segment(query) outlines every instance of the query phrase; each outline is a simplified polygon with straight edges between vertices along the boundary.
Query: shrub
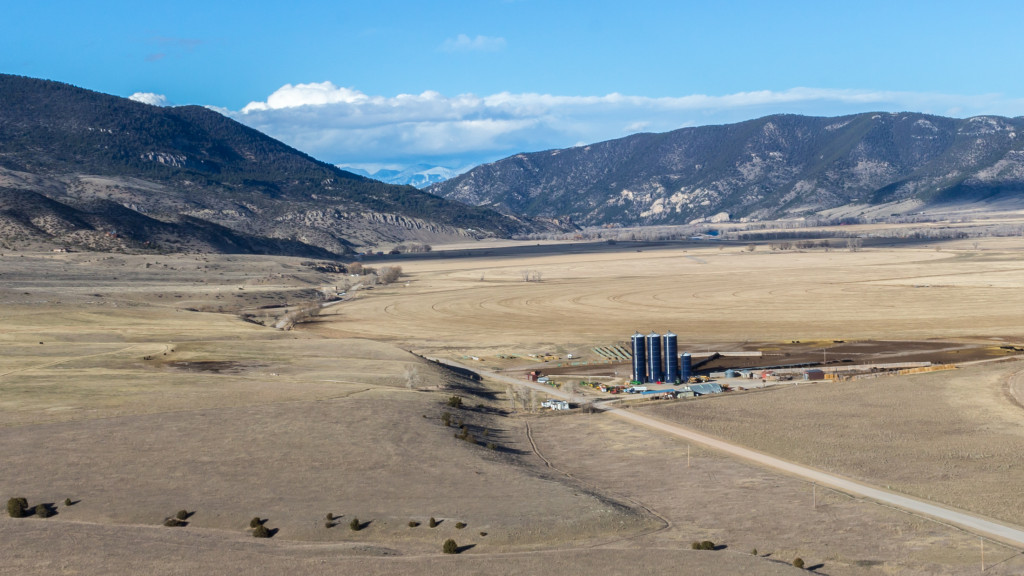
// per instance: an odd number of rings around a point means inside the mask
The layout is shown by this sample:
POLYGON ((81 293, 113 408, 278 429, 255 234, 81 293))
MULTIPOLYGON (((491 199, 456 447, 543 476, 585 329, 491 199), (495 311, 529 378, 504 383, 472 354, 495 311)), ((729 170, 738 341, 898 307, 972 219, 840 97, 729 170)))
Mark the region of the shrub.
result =
POLYGON ((481 532, 479 533, 481 537, 486 537, 488 533, 486 532, 481 532))
POLYGON ((332 521, 328 520, 324 522, 324 527, 328 529, 333 527, 335 525, 332 521))
POLYGON ((412 528, 418 527, 421 524, 417 521, 411 520, 408 524, 409 527, 412 528))
POLYGON ((35 508, 35 516, 42 518, 48 518, 54 515, 54 511, 50 507, 50 506, 44 503, 39 503, 35 508))
POLYGON ((442 414, 441 419, 442 423, 447 427, 451 425, 451 414, 446 412, 442 414))
POLYGON ((802 558, 798 557, 794 559, 792 563, 794 567, 801 569, 803 569, 805 564, 802 558))
POLYGON ((460 530, 466 527, 468 525, 467 524, 463 522, 459 522, 455 524, 455 528, 460 530))
POLYGON ((361 525, 358 519, 359 518, 353 518, 350 523, 349 525, 351 530, 355 531, 359 531, 361 529, 361 525))
POLYGON ((176 517, 179 520, 186 520, 189 516, 189 514, 187 510, 182 509, 177 512, 176 517))
POLYGON ((758 552, 756 548, 754 548, 753 550, 752 548, 751 554, 757 556, 758 554, 758 552))
POLYGON ((458 396, 451 396, 448 400, 447 404, 451 407, 456 408, 462 408, 462 398, 458 396))
POLYGON ((72 502, 70 498, 66 498, 64 501, 64 506, 72 506, 73 503, 72 502))
POLYGON ((257 538, 270 538, 271 534, 269 529, 263 524, 258 524, 253 531, 253 536, 257 538))
POLYGON ((434 517, 429 518, 428 527, 433 528, 437 526, 438 524, 434 517))
POLYGON ((497 445, 493 442, 489 442, 486 446, 488 449, 493 451, 497 449, 497 445))
POLYGON ((399 266, 386 266, 381 268, 379 275, 379 281, 384 284, 389 284, 398 281, 402 274, 402 268, 399 266))
POLYGON ((449 539, 444 542, 443 547, 443 552, 446 554, 458 554, 458 545, 453 539, 449 539))
POLYGON ((169 517, 164 521, 163 525, 169 527, 179 527, 187 525, 188 523, 173 517, 169 517))
POLYGON ((255 528, 262 525, 263 524, 262 520, 258 517, 254 517, 250 522, 250 528, 255 528))
POLYGON ((333 521, 334 519, 334 514, 329 512, 325 517, 325 520, 329 521, 333 521))
POLYGON ((691 547, 694 550, 715 550, 715 545, 713 542, 705 540, 700 542, 696 541, 692 542, 691 547))
POLYGON ((9 498, 7 505, 7 511, 10 517, 15 518, 21 518, 27 516, 28 501, 24 498, 9 498))

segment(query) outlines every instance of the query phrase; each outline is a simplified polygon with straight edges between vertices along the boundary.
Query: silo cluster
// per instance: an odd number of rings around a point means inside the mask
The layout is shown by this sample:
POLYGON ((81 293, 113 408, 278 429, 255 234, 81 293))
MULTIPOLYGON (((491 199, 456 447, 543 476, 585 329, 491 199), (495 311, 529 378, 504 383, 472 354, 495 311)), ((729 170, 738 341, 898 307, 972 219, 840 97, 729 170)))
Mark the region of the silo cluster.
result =
POLYGON ((669 331, 663 336, 654 331, 645 336, 639 333, 634 334, 631 339, 632 353, 633 380, 642 383, 667 382, 684 382, 689 378, 692 367, 688 353, 683 355, 684 362, 681 375, 680 370, 677 335, 669 331))

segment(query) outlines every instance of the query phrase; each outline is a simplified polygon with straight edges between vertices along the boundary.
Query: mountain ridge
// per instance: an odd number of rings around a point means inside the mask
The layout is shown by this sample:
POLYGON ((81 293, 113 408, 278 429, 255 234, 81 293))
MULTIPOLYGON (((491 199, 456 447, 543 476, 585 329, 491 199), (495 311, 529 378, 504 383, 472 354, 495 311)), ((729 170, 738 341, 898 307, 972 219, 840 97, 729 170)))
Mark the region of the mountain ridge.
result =
POLYGON ((643 133, 585 146, 516 155, 474 168, 461 176, 431 186, 426 190, 454 200, 529 217, 569 217, 576 225, 637 225, 682 224, 706 220, 724 212, 736 218, 762 219, 801 216, 856 203, 875 205, 911 200, 924 205, 1024 196, 1024 117, 1010 118, 991 116, 957 119, 914 113, 864 113, 837 117, 775 115, 733 124, 687 128, 664 133, 643 133))
MULTIPOLYGON (((279 246, 308 246, 310 253, 349 254, 353 246, 392 242, 509 235, 531 229, 534 224, 485 209, 465 206, 407 186, 392 186, 359 176, 322 162, 216 112, 200 106, 158 107, 51 81, 0 74, 0 193, 10 195, 12 190, 33 191, 68 207, 65 214, 92 213, 91 201, 109 201, 141 215, 174 226, 163 230, 183 245, 190 244, 189 230, 226 229, 221 241, 235 234, 238 247, 263 250, 279 246)), ((12 242, 27 240, 56 243, 77 241, 68 232, 55 236, 42 227, 25 227, 26 215, 19 207, 27 201, 23 196, 0 213, 0 231, 19 229, 19 236, 5 238, 12 242)), ((135 244, 168 246, 166 238, 140 236, 131 239, 135 244)), ((232 245, 208 241, 197 238, 198 245, 232 245)), ((79 218, 67 222, 88 223, 95 220, 79 218)))

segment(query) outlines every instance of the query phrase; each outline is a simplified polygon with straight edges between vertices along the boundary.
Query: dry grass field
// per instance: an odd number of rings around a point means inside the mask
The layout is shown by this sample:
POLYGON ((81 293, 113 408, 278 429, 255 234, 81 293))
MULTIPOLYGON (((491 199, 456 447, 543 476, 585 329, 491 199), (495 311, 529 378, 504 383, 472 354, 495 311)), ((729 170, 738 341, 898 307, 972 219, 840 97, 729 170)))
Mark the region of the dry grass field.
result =
MULTIPOLYGON (((0 493, 58 505, 56 518, 0 519, 1 573, 145 573, 295 571, 304 573, 429 574, 800 573, 786 563, 799 554, 825 574, 971 573, 977 569, 976 536, 835 493, 822 494, 818 509, 807 510, 807 484, 693 448, 694 467, 685 468, 686 445, 602 416, 506 414, 505 386, 470 381, 409 353, 482 358, 481 367, 521 368, 499 355, 579 352, 623 341, 635 330, 674 330, 688 346, 735 350, 751 343, 951 338, 990 345, 1021 343, 1024 276, 1020 239, 985 240, 916 248, 780 252, 720 246, 521 257, 402 260, 403 282, 359 292, 288 332, 241 321, 237 314, 313 300, 318 286, 341 284, 340 275, 316 272, 295 259, 233 256, 115 256, 90 254, 4 253, 0 262, 0 493), (445 411, 467 424, 479 444, 465 443, 440 422, 445 411), (251 538, 247 526, 254 515, 280 531, 268 541, 251 538), (166 528, 160 523, 181 508, 194 512, 185 528, 166 528), (467 548, 456 559, 440 555, 440 543, 450 536, 467 548), (707 538, 726 546, 718 552, 689 551, 690 541, 707 538), (465 398, 465 410, 444 407, 453 393, 465 398), (368 525, 356 533, 347 527, 353 517, 368 525), (337 515, 336 526, 324 527, 326 513, 337 515), (431 516, 443 521, 434 529, 425 526, 431 516)), ((1008 363, 899 379, 810 386, 664 406, 662 417, 726 427, 711 432, 753 445, 748 432, 763 422, 772 453, 860 477, 1015 522, 1024 514, 1003 482, 1013 484, 1020 409, 1003 394, 1008 363), (866 442, 890 442, 888 465, 857 454, 831 454, 858 441, 819 443, 831 423, 866 442), (811 446, 806 453, 786 453, 784 432, 791 430, 811 446), (990 494, 972 501, 961 488, 976 478, 990 494), (845 413, 879 419, 873 429, 845 413)), ((1024 570, 1015 551, 991 543, 988 574, 1014 574, 1024 570)))
POLYGON ((1018 488, 1024 481, 1024 410, 1008 398, 1008 381, 1013 374, 1024 370, 1024 363, 1012 361, 990 364, 980 364, 953 371, 835 383, 827 382, 789 384, 758 392, 694 401, 663 403, 643 411, 770 454, 942 504, 971 511, 1017 525, 1024 525, 1024 504, 1018 488))
POLYGON ((624 342, 635 330, 679 333, 681 349, 752 342, 878 339, 981 338, 1024 338, 1023 243, 1020 238, 982 240, 977 251, 967 242, 924 248, 773 252, 764 247, 749 253, 741 246, 570 254, 547 257, 402 261, 408 285, 396 285, 327 312, 318 327, 321 334, 358 335, 440 353, 447 349, 486 358, 497 354, 547 351, 584 352, 593 346, 624 342), (524 282, 521 278, 526 271, 540 272, 542 282, 524 282))
MULTIPOLYGON (((726 551, 743 554, 756 548, 760 556, 778 560, 800 557, 824 574, 975 574, 980 569, 980 549, 977 537, 923 518, 818 487, 815 491, 808 482, 742 463, 622 421, 608 415, 538 418, 532 425, 533 435, 541 452, 555 467, 586 485, 600 486, 621 498, 639 501, 669 522, 665 529, 635 541, 651 549, 666 550, 705 538, 727 545, 726 551)), ((986 542, 986 574, 1018 574, 1024 572, 1024 555, 1010 547, 986 542)))

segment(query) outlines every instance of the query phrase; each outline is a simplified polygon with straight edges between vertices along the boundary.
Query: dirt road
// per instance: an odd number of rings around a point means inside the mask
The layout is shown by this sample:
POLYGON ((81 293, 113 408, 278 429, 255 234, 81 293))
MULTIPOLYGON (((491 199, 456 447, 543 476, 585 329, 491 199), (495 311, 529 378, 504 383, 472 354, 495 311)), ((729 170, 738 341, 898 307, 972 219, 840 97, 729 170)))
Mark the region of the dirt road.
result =
MULTIPOLYGON (((970 514, 894 493, 885 490, 789 462, 708 436, 676 424, 667 422, 626 409, 608 407, 599 402, 595 406, 609 414, 652 429, 701 444, 707 447, 826 486, 836 489, 848 494, 866 498, 911 512, 927 516, 1015 546, 1024 546, 1024 530, 981 518, 970 514)), ((538 389, 553 397, 568 399, 568 394, 543 385, 461 365, 454 361, 438 361, 474 371, 492 379, 538 389)))

